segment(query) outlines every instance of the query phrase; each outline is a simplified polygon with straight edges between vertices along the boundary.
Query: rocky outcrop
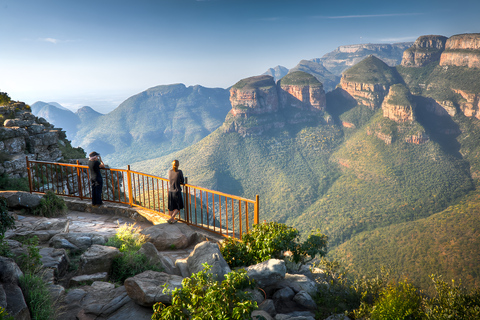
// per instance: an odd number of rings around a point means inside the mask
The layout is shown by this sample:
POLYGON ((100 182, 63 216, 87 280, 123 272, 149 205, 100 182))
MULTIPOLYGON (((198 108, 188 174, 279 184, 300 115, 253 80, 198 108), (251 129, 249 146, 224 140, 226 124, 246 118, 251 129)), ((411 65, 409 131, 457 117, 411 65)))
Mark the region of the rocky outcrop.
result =
POLYGON ((287 123, 293 124, 310 122, 319 115, 323 115, 326 104, 326 99, 322 84, 312 75, 301 71, 297 71, 288 74, 275 85, 272 76, 265 75, 247 78, 240 81, 231 88, 230 100, 232 107, 223 124, 224 133, 236 132, 243 136, 252 135, 260 135, 267 130, 284 127, 287 123), (288 116, 284 114, 286 109, 288 116))
POLYGON ((65 145, 66 135, 61 129, 55 128, 44 119, 35 117, 30 111, 30 107, 22 102, 12 102, 7 105, 0 106, 0 119, 2 119, 0 126, 0 154, 4 154, 0 163, 0 174, 4 173, 13 178, 19 178, 27 176, 25 156, 28 156, 32 160, 58 161, 63 159, 59 144, 65 145))
POLYGON ((401 65, 407 67, 421 67, 431 62, 440 60, 440 57, 445 48, 445 44, 448 38, 443 36, 437 35, 427 35, 419 37, 411 47, 404 51, 402 59, 401 65))
POLYGON ((428 136, 425 132, 422 132, 406 137, 405 140, 407 143, 419 144, 422 144, 427 142, 430 140, 428 136))
POLYGON ((376 109, 380 107, 384 98, 387 94, 390 86, 400 82, 400 77, 395 69, 391 68, 382 61, 374 56, 372 54, 351 68, 345 71, 342 75, 339 86, 345 91, 344 95, 348 95, 357 101, 358 104, 364 105, 372 109, 376 109))
POLYGON ((460 102, 460 109, 464 114, 465 116, 470 117, 474 117, 478 119, 480 119, 480 94, 478 93, 469 93, 462 90, 454 89, 452 89, 455 93, 460 94, 464 100, 460 102))
POLYGON ((290 105, 290 106, 301 109, 319 110, 324 111, 326 107, 326 98, 323 86, 316 78, 309 74, 297 70, 296 72, 290 73, 278 82, 279 91, 280 95, 280 99, 282 106, 290 105))
POLYGON ((341 88, 347 92, 351 96, 360 104, 364 105, 372 109, 380 107, 384 97, 388 91, 388 87, 385 85, 354 82, 350 82, 346 80, 342 77, 340 84, 341 88))
POLYGON ((278 98, 277 89, 273 77, 266 75, 262 75, 241 80, 230 89, 230 100, 232 107, 231 113, 235 116, 243 114, 246 115, 270 113, 278 110, 278 98))
POLYGON ((408 90, 404 85, 396 84, 391 87, 388 94, 384 100, 382 104, 383 116, 392 120, 398 123, 411 122, 415 120, 414 111, 414 106, 410 98, 410 94, 408 90))
POLYGON ((445 50, 442 54, 440 60, 440 66, 459 66, 471 68, 480 68, 480 33, 476 33, 474 34, 466 34, 454 35, 447 40, 445 46, 445 50))

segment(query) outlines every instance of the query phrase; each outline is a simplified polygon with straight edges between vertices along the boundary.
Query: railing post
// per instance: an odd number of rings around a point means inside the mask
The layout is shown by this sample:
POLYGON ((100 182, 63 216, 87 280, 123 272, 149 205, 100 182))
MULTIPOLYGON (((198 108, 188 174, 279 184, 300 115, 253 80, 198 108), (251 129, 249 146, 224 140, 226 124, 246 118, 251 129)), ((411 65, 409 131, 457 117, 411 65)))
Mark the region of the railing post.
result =
POLYGON ((29 190, 31 194, 33 190, 33 185, 31 172, 30 165, 28 158, 28 156, 26 156, 26 161, 27 171, 29 182, 29 190))
POLYGON ((128 185, 129 203, 130 207, 134 206, 133 205, 133 198, 132 183, 131 178, 130 165, 128 165, 127 168, 127 179, 128 185))
POLYGON ((254 224, 259 224, 259 196, 257 193, 256 197, 254 211, 254 224))
POLYGON ((79 160, 76 160, 77 170, 77 182, 79 190, 79 196, 81 200, 83 200, 83 196, 82 175, 82 171, 84 170, 80 170, 80 167, 79 160))
POLYGON ((185 221, 190 222, 189 215, 189 190, 187 186, 186 186, 188 183, 188 179, 189 178, 185 177, 184 191, 185 199, 185 204, 184 208, 185 216, 185 221))

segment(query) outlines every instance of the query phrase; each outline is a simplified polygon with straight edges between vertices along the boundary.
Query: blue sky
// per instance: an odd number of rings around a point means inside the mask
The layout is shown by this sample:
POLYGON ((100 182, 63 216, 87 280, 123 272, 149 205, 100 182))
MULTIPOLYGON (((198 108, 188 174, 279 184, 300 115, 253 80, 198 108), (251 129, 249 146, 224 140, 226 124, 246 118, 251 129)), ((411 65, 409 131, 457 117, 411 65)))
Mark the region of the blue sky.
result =
POLYGON ((177 83, 227 88, 243 78, 260 74, 277 65, 293 68, 300 60, 318 58, 342 45, 365 43, 390 43, 416 40, 418 36, 432 34, 451 36, 455 34, 480 32, 480 0, 436 1, 366 1, 255 0, 131 0, 0 0, 0 90, 8 93, 12 99, 33 103, 37 101, 56 102, 73 109, 87 104, 100 112, 110 111, 128 97, 157 85, 177 83))

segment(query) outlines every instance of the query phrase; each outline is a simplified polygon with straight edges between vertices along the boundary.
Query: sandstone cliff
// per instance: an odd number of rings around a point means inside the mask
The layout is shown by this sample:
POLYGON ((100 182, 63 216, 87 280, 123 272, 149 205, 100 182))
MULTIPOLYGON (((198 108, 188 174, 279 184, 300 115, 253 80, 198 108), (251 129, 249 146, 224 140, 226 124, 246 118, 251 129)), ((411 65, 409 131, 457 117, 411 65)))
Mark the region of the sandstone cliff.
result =
POLYGON ((471 68, 480 68, 480 33, 476 33, 474 34, 466 34, 454 35, 447 40, 445 46, 445 50, 442 54, 440 60, 440 66, 459 66, 471 68))
MULTIPOLYGON (((262 75, 243 79, 233 86, 230 91, 230 100, 232 108, 225 120, 223 127, 224 132, 237 132, 243 136, 250 135, 260 135, 267 130, 284 127, 286 123, 294 124, 310 122, 319 115, 323 116, 326 105, 326 98, 322 83, 310 74, 301 71, 297 71, 288 74, 275 84, 272 76, 262 75)), ((322 121, 326 122, 331 121, 331 117, 324 117, 322 121)))
POLYGON ((454 92, 460 94, 463 98, 465 100, 460 102, 460 109, 464 114, 465 116, 470 117, 474 117, 480 120, 480 93, 468 93, 464 91, 457 89, 452 89, 454 92))
POLYGON ((2 154, 2 158, 0 162, 0 174, 5 174, 13 178, 21 178, 27 176, 25 155, 31 160, 58 161, 64 159, 61 148, 71 143, 66 138, 65 132, 60 129, 54 127, 43 118, 38 118, 33 115, 29 106, 21 102, 11 102, 0 107, 0 154, 2 154))
POLYGON ((383 116, 392 120, 398 123, 411 122, 415 120, 414 111, 413 112, 414 106, 410 98, 410 93, 406 87, 402 84, 394 84, 390 89, 388 94, 385 98, 382 104, 383 116))
POLYGON ((447 37, 436 35, 427 35, 419 37, 411 47, 404 51, 402 59, 401 65, 407 67, 421 67, 431 62, 439 60, 442 53, 445 49, 445 44, 447 40, 447 37))
POLYGON ((395 70, 391 68, 382 61, 374 56, 369 56, 353 67, 343 73, 340 83, 340 87, 344 90, 359 103, 374 109, 379 108, 384 98, 388 92, 390 85, 400 82, 399 77, 395 70))
POLYGON ((246 115, 270 113, 278 110, 278 95, 276 86, 272 76, 262 75, 241 80, 230 89, 230 100, 232 107, 231 113, 235 116, 242 114, 246 115))
POLYGON ((280 101, 282 106, 290 105, 297 108, 304 109, 314 109, 324 111, 326 106, 326 98, 322 83, 321 83, 313 76, 304 72, 297 71, 288 74, 278 82, 278 90, 280 97, 280 101))

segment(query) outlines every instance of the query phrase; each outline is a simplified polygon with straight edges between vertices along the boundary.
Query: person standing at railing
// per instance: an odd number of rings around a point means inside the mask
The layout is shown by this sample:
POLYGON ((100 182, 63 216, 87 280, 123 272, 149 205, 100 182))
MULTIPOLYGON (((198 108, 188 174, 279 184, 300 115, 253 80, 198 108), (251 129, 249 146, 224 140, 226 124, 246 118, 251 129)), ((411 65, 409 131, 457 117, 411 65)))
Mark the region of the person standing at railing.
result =
POLYGON ((101 158, 99 153, 94 151, 89 154, 89 158, 88 165, 90 173, 92 203, 92 207, 98 207, 103 204, 102 199, 102 194, 103 180, 101 175, 100 168, 106 168, 101 158))
POLYGON ((179 165, 179 161, 175 159, 172 163, 172 169, 168 171, 169 186, 168 199, 168 208, 170 216, 168 223, 172 224, 178 222, 175 218, 176 214, 182 209, 184 208, 183 202, 181 185, 184 184, 184 179, 182 171, 178 169, 179 165))

